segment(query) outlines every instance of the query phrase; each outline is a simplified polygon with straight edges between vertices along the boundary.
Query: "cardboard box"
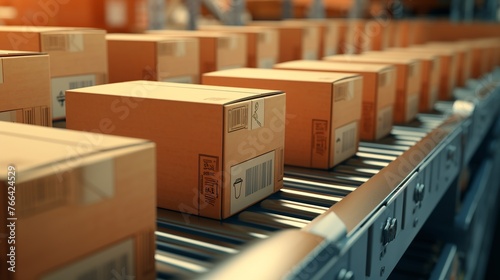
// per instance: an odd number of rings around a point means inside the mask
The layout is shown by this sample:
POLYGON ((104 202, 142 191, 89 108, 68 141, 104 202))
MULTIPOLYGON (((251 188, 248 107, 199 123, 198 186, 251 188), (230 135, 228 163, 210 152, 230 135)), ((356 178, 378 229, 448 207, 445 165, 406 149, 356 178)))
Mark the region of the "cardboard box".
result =
POLYGON ((6 25, 47 26, 61 26, 84 27, 102 28, 110 32, 141 32, 147 29, 150 17, 148 9, 148 2, 145 0, 99 0, 74 1, 62 0, 50 1, 28 0, 17 1, 13 0, 10 4, 16 11, 14 18, 6 20, 6 25))
POLYGON ((155 144, 146 140, 107 136, 94 133, 73 131, 14 123, 0 122, 0 145, 3 149, 0 159, 0 185, 5 192, 0 198, 0 217, 12 227, 1 226, 0 235, 12 237, 10 242, 3 238, 0 243, 1 279, 78 279, 92 277, 93 272, 103 273, 100 279, 112 279, 115 274, 133 275, 137 279, 155 279, 155 232, 156 226, 155 189, 155 144), (15 274, 7 270, 14 266, 15 274))
POLYGON ((408 47, 417 44, 423 44, 429 40, 427 35, 432 24, 430 21, 423 19, 419 19, 417 20, 399 20, 395 21, 396 29, 396 47, 408 47))
POLYGON ((331 55, 335 55, 337 52, 339 42, 341 25, 338 21, 326 19, 302 19, 304 20, 296 19, 291 20, 286 20, 292 22, 296 22, 309 25, 316 25, 319 29, 319 43, 318 58, 325 56, 331 55))
POLYGON ((245 35, 247 43, 247 67, 266 68, 271 68, 278 61, 279 38, 277 30, 268 28, 253 26, 243 26, 208 25, 199 27, 200 30, 227 32, 245 35))
POLYGON ((0 51, 0 121, 6 121, 24 123, 45 126, 52 126, 51 103, 49 57, 47 54, 19 51, 0 51))
POLYGON ((275 69, 310 71, 345 73, 356 73, 363 77, 362 109, 360 125, 360 139, 367 141, 377 140, 389 134, 392 128, 394 107, 396 90, 396 67, 386 64, 354 64, 337 62, 317 61, 304 61, 294 61, 276 64, 275 69))
POLYGON ((370 44, 370 40, 366 30, 366 20, 356 19, 347 19, 346 22, 347 28, 345 40, 342 53, 345 54, 359 54, 365 51, 369 51, 371 47, 370 44))
POLYGON ((323 60, 336 62, 355 63, 359 63, 392 64, 396 66, 396 100, 394 114, 394 123, 407 123, 414 119, 418 113, 419 99, 422 84, 421 69, 421 64, 419 60, 411 58, 397 57, 379 57, 364 55, 338 55, 326 57, 323 60))
POLYGON ((488 47, 476 40, 465 40, 463 41, 459 41, 460 44, 463 44, 472 49, 472 60, 471 73, 471 77, 476 79, 480 77, 488 72, 490 55, 488 51, 488 47))
POLYGON ((187 38, 179 38, 138 34, 107 34, 106 38, 108 45, 109 83, 137 80, 152 80, 170 82, 199 83, 199 43, 197 39, 187 38))
POLYGON ((107 82, 107 55, 105 35, 105 31, 97 29, 85 28, 47 27, 23 26, 0 26, 0 49, 42 52, 48 53, 50 57, 52 117, 55 120, 64 119, 66 112, 64 91, 68 89, 102 84, 107 82))
POLYGON ((359 122, 361 118, 362 77, 355 74, 349 74, 303 71, 243 68, 215 72, 204 74, 202 78, 202 84, 233 86, 239 86, 251 88, 273 88, 285 91, 287 95, 287 119, 285 143, 285 164, 298 166, 327 169, 354 155, 357 150, 359 138, 359 122))
POLYGON ((264 26, 270 28, 275 28, 279 33, 279 55, 278 62, 282 62, 300 59, 314 60, 319 58, 319 30, 318 26, 312 25, 307 25, 292 21, 254 21, 249 23, 250 25, 259 26, 264 26))
POLYGON ((458 67, 457 69, 458 61, 458 56, 456 51, 450 48, 444 48, 438 47, 434 48, 429 46, 426 47, 422 46, 413 46, 415 47, 403 48, 391 48, 387 51, 403 51, 419 53, 436 54, 440 57, 440 67, 441 71, 440 78, 440 87, 438 97, 439 100, 450 100, 453 96, 453 91, 456 85, 458 74, 458 67))
POLYGON ((67 91, 69 112, 67 120, 67 128, 79 130, 87 130, 104 125, 103 133, 150 139, 157 144, 158 207, 218 219, 227 218, 282 188, 283 166, 285 96, 282 92, 274 90, 258 90, 239 88, 217 87, 145 81, 136 81, 97 86, 84 89, 67 91), (260 184, 258 179, 266 178, 265 184, 260 184), (84 109, 91 105, 93 110, 84 109))
POLYGON ((392 21, 390 18, 380 17, 374 17, 373 19, 367 20, 365 29, 369 46, 368 48, 374 51, 384 50, 389 47, 391 27, 390 26, 392 21))
POLYGON ((379 56, 402 57, 414 58, 420 60, 421 66, 422 87, 420 92, 419 103, 419 112, 428 112, 434 110, 434 105, 438 99, 438 97, 440 86, 440 77, 441 73, 440 68, 440 60, 438 55, 430 53, 409 52, 399 51, 373 51, 363 53, 364 55, 379 56))
POLYGON ((247 63, 247 46, 246 37, 243 35, 211 31, 191 31, 169 30, 149 30, 148 33, 157 35, 175 37, 181 37, 196 38, 199 40, 200 52, 199 59, 200 80, 203 73, 226 69, 246 67, 247 63))
POLYGON ((457 42, 429 42, 422 46, 428 46, 431 48, 437 48, 450 49, 456 51, 457 55, 457 73, 456 86, 461 87, 465 87, 467 80, 471 78, 473 58, 473 49, 466 44, 462 44, 457 42))

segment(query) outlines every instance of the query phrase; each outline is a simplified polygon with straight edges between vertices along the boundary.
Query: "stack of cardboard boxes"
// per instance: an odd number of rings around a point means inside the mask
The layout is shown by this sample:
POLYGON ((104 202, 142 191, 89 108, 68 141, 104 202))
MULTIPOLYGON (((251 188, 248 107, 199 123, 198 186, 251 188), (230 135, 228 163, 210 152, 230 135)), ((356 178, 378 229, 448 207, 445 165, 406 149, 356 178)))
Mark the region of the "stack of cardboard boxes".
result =
MULTIPOLYGON (((460 43, 444 42, 423 43, 432 37, 422 31, 428 21, 389 21, 373 30, 373 20, 289 20, 277 22, 255 22, 245 27, 203 26, 200 31, 157 30, 139 34, 108 34, 102 29, 81 28, 0 26, 0 49, 11 50, 0 52, 0 147, 8 147, 0 159, 0 185, 15 189, 18 224, 18 267, 31 267, 13 276, 0 272, 1 279, 66 279, 70 274, 90 278, 112 278, 111 272, 121 270, 140 279, 154 279, 155 206, 216 219, 224 219, 236 214, 279 190, 283 185, 284 165, 329 169, 357 153, 359 141, 377 141, 389 134, 394 123, 412 122, 419 112, 431 112, 437 99, 450 100, 455 85, 464 86, 469 78, 479 78, 500 62, 500 40, 468 38, 460 43), (51 126, 53 120, 66 119, 67 128, 86 132, 67 131, 10 123, 4 121, 51 126), (57 252, 47 258, 39 259, 47 252, 57 252), (353 55, 335 55, 338 53, 357 53, 353 55)), ((0 202, 2 219, 10 218, 8 193, 0 202)), ((9 253, 12 249, 3 242, 1 249, 9 253)), ((105 1, 110 5, 129 3, 122 1, 105 1)), ((2 253, 0 260, 5 263, 11 260, 2 253)), ((118 23, 121 19, 116 15, 111 21, 118 23)))

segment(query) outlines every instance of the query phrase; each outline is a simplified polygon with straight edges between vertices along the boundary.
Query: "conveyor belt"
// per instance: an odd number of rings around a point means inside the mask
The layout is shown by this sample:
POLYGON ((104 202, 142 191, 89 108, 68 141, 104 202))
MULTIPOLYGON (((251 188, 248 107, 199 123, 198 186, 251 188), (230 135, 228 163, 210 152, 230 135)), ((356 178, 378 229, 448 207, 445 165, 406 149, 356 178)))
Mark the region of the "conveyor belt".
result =
MULTIPOLYGON (((340 201, 424 137, 433 129, 439 126, 448 117, 447 113, 420 114, 416 120, 406 125, 395 125, 390 135, 376 142, 361 142, 357 154, 330 170, 320 170, 292 167, 285 167, 284 189, 236 215, 223 221, 208 219, 158 208, 157 250, 156 258, 158 279, 193 278, 211 269, 219 262, 236 254, 250 242, 266 238, 274 232, 289 228, 302 228, 333 205, 340 201)), ((444 103, 443 108, 451 108, 450 104, 444 103)))

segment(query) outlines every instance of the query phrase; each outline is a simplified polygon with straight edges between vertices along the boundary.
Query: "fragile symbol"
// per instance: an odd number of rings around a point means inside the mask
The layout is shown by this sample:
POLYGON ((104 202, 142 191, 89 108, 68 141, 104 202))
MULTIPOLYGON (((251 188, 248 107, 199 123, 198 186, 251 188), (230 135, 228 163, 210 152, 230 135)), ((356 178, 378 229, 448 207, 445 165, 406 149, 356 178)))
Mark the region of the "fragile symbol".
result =
POLYGON ((240 178, 237 178, 233 184, 235 198, 238 199, 240 197, 241 193, 242 186, 243 180, 240 178))
POLYGON ((259 102, 255 103, 255 107, 254 112, 252 115, 253 118, 259 126, 260 127, 262 127, 262 125, 260 121, 258 120, 258 116, 257 112, 259 107, 259 103, 257 103, 259 102))
POLYGON ((56 98, 59 103, 60 103, 61 107, 65 106, 64 105, 65 100, 65 96, 63 92, 61 90, 60 92, 56 98))

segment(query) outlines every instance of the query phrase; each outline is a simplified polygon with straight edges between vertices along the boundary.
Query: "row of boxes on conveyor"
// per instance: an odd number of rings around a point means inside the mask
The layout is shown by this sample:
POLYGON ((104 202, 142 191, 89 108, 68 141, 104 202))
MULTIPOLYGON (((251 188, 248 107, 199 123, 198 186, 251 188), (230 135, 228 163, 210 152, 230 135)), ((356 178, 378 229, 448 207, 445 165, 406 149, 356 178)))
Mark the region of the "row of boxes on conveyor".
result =
POLYGON ((50 126, 52 120, 66 120, 68 131, 1 122, 1 127, 2 169, 16 172, 2 177, 2 184, 14 187, 11 196, 16 196, 15 211, 5 212, 10 201, 2 194, 2 217, 19 218, 15 232, 18 246, 3 244, 1 248, 16 255, 2 254, 1 260, 15 266, 31 268, 10 274, 2 270, 6 279, 44 278, 57 280, 70 274, 93 278, 110 278, 110 273, 122 273, 121 268, 141 279, 154 278, 154 236, 156 207, 217 219, 225 219, 279 190, 283 184, 284 165, 328 170, 356 153, 359 140, 373 141, 388 135, 394 123, 406 123, 414 119, 418 112, 430 112, 437 99, 449 100, 456 81, 467 81, 466 67, 497 59, 497 40, 489 39, 459 43, 438 43, 409 48, 345 56, 327 56, 321 61, 307 61, 299 59, 316 59, 333 52, 325 49, 335 47, 322 28, 329 21, 307 22, 260 22, 258 27, 207 27, 208 31, 153 31, 149 34, 106 34, 103 30, 76 28, 48 28, 0 27, 0 40, 2 71, 0 120, 50 126), (276 69, 244 68, 245 66, 271 67, 276 69), (58 253, 42 259, 38 257, 54 251, 58 253), (193 84, 167 83, 161 81, 193 82, 193 84), (319 52, 320 41, 324 43, 323 53, 319 52), (79 229, 63 234, 67 228, 79 229))

